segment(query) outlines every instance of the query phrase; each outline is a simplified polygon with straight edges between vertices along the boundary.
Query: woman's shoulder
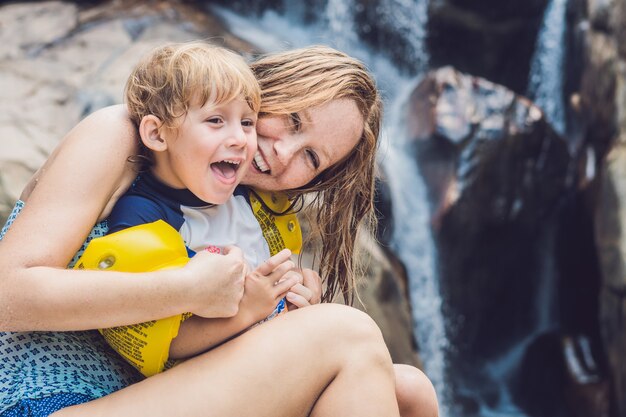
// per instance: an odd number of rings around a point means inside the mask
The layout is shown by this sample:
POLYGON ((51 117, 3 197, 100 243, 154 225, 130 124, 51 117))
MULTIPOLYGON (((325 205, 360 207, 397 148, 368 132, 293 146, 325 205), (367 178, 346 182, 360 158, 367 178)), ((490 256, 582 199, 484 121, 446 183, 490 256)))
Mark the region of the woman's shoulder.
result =
POLYGON ((129 115, 125 105, 121 104, 117 104, 101 108, 88 115, 76 126, 74 130, 78 128, 90 128, 95 126, 100 128, 104 127, 106 132, 124 131, 130 133, 134 136, 136 133, 136 129, 129 117, 129 115))
MULTIPOLYGON (((35 188, 43 179, 62 166, 64 177, 72 168, 83 175, 89 177, 88 173, 93 172, 100 178, 102 173, 113 180, 109 187, 126 189, 136 174, 126 163, 126 159, 137 152, 137 130, 129 119, 128 114, 124 105, 114 105, 97 110, 79 122, 60 142, 44 164, 33 175, 21 194, 21 200, 26 201, 35 188)), ((109 191, 109 195, 120 193, 115 191, 109 191)))
POLYGON ((115 104, 99 108, 88 114, 84 119, 95 118, 118 118, 120 121, 124 118, 128 118, 128 113, 124 104, 115 104))

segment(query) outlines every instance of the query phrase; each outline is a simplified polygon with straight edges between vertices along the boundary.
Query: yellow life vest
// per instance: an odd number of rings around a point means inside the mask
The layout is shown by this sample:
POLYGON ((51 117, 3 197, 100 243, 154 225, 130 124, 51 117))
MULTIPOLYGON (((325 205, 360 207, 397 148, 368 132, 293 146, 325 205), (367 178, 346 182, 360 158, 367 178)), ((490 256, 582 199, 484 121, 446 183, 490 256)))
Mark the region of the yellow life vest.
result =
MULTIPOLYGON (((129 272, 145 272, 183 267, 189 260, 184 242, 178 232, 164 221, 160 220, 152 223, 135 226, 91 241, 74 269, 94 269, 129 272)), ((173 364, 168 360, 171 341, 177 336, 181 323, 192 315, 187 313, 148 322, 99 330, 109 345, 127 361, 147 377, 161 372, 173 364)), ((250 201, 253 212, 260 225, 272 255, 287 247, 294 253, 299 253, 302 245, 301 229, 295 214, 275 215, 271 212, 282 213, 290 208, 290 202, 284 194, 257 191, 250 194, 250 201)))

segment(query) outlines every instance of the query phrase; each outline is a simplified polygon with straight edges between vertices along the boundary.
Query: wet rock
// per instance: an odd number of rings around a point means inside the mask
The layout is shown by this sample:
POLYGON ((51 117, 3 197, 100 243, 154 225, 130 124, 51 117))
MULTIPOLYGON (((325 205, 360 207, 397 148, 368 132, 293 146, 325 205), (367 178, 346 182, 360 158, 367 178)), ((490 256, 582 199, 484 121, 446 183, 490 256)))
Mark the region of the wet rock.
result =
POLYGON ((0 61, 29 55, 35 55, 43 48, 67 37, 76 28, 78 21, 78 10, 75 4, 59 1, 51 1, 38 3, 22 3, 5 5, 0 8, 0 37, 3 41, 0 45, 0 61))
MULTIPOLYGON (((475 77, 467 76, 448 67, 431 73, 419 84, 411 96, 408 114, 412 116, 407 125, 407 135, 412 138, 417 159, 428 188, 434 224, 439 226, 438 231, 440 238, 447 242, 445 237, 452 227, 463 231, 462 241, 490 237, 482 234, 486 229, 513 228, 529 235, 539 232, 541 226, 555 211, 570 182, 570 158, 563 140, 556 135, 544 120, 540 110, 523 98, 505 88, 475 77)), ((525 251, 522 239, 518 243, 519 251, 525 251)))
POLYGON ((439 224, 443 215, 454 205, 460 203, 473 205, 463 220, 471 230, 482 221, 494 223, 504 223, 520 219, 534 224, 539 218, 550 214, 544 199, 550 200, 553 206, 570 181, 569 174, 570 158, 564 142, 547 124, 540 110, 527 100, 508 89, 477 77, 467 76, 449 66, 428 74, 411 94, 407 122, 407 136, 412 139, 420 170, 426 181, 435 224, 439 224), (469 186, 487 199, 476 198, 474 202, 459 200, 469 186), (541 189, 532 188, 541 182, 541 189))
POLYGON ((513 395, 518 405, 529 415, 535 417, 591 417, 610 417, 610 385, 606 370, 598 361, 597 357, 602 357, 601 349, 591 347, 591 341, 583 336, 564 335, 557 332, 548 332, 533 339, 526 349, 520 364, 520 371, 514 381, 513 395), (568 406, 566 412, 562 407, 563 403, 568 406))
POLYGON ((594 30, 606 32, 611 32, 613 10, 613 2, 609 0, 588 0, 588 11, 589 19, 594 30))
POLYGON ((586 59, 581 80, 581 98, 587 122, 585 141, 594 149, 598 159, 596 166, 599 176, 590 184, 595 211, 595 239, 602 272, 602 277, 598 304, 600 328, 614 386, 611 394, 615 400, 613 414, 621 416, 626 414, 626 336, 626 279, 624 273, 626 258, 625 239, 622 232, 626 228, 624 216, 626 173, 623 167, 626 162, 626 109, 624 105, 626 94, 626 5, 620 1, 612 2, 593 0, 588 3, 588 25, 584 35, 584 55, 586 59))
POLYGON ((567 336, 562 339, 562 351, 565 364, 567 382, 564 397, 575 417, 595 416, 600 417, 610 417, 610 384, 605 364, 601 363, 598 359, 603 357, 601 350, 593 347, 590 340, 583 336, 567 336))
POLYGON ((460 70, 506 86, 518 93, 525 93, 530 65, 538 30, 540 26, 545 8, 548 4, 548 0, 536 0, 527 2, 503 1, 492 1, 480 2, 461 0, 446 0, 431 3, 427 42, 432 67, 451 65, 460 70))
POLYGON ((402 363, 420 366, 421 362, 412 332, 407 330, 413 328, 411 316, 411 308, 408 301, 406 272, 398 258, 390 252, 383 249, 367 236, 362 236, 359 242, 360 258, 364 263, 364 270, 359 292, 360 301, 354 302, 356 307, 366 312, 374 319, 381 329, 394 363, 402 363))
MULTIPOLYGON (((441 291, 444 302, 444 314, 448 319, 447 334, 453 348, 449 354, 449 370, 456 392, 468 394, 463 387, 474 386, 477 403, 496 406, 501 399, 500 380, 492 374, 508 358, 527 344, 529 335, 539 336, 559 326, 559 314, 569 314, 572 304, 585 311, 579 314, 591 318, 584 331, 596 329, 594 303, 585 300, 596 298, 598 272, 591 268, 589 274, 567 273, 586 264, 594 265, 593 258, 574 244, 582 237, 590 241, 580 224, 577 193, 578 163, 569 153, 567 143, 551 129, 540 110, 526 99, 506 88, 447 67, 428 73, 411 94, 407 111, 407 137, 412 138, 412 147, 427 188, 437 249, 441 291), (571 286, 580 291, 564 291, 571 286)), ((564 371, 549 364, 530 361, 534 366, 523 371, 561 375, 554 388, 563 391, 565 382, 564 371)), ((525 384, 534 378, 522 378, 520 404, 540 404, 542 396, 525 384)), ((554 407, 545 405, 539 415, 556 416, 566 412, 564 402, 558 402, 554 407)), ((511 359, 506 367, 496 373, 515 379, 519 370, 511 359)), ((577 321, 564 318, 562 322, 569 330, 582 331, 577 321)), ((586 251, 593 253, 593 246, 587 246, 586 251)))
POLYGON ((0 104, 0 132, 2 139, 0 160, 0 223, 4 221, 26 182, 60 140, 82 117, 101 107, 122 101, 123 86, 132 67, 141 56, 155 46, 167 42, 206 38, 220 34, 225 45, 246 53, 255 49, 223 30, 224 26, 214 17, 201 10, 179 2, 156 1, 149 4, 140 1, 120 2, 98 2, 88 6, 67 2, 51 1, 8 4, 0 6, 0 86, 2 93, 0 104))
POLYGON ((600 298, 600 317, 601 329, 613 375, 619 410, 626 410, 626 396, 622 395, 626 390, 626 362, 624 358, 626 347, 626 238, 624 232, 624 225, 626 221, 626 148, 620 143, 614 147, 608 156, 603 178, 603 183, 596 221, 596 238, 604 280, 600 298))
POLYGON ((566 417, 562 406, 565 402, 564 393, 564 388, 566 384, 566 370, 562 352, 560 336, 556 333, 546 333, 532 340, 526 349, 519 366, 520 370, 514 382, 513 396, 516 403, 526 414, 535 417, 566 417))
POLYGON ((377 241, 385 247, 389 248, 392 242, 394 229, 394 225, 392 207, 391 192, 388 178, 383 174, 375 180, 375 208, 378 225, 377 223, 376 237, 377 241))

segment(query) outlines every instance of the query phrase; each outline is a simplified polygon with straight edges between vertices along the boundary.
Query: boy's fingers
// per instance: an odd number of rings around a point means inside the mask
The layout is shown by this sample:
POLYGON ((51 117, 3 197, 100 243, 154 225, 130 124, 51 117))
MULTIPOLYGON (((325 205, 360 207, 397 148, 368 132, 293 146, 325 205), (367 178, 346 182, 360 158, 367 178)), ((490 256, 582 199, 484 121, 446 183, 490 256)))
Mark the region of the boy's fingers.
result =
MULTIPOLYGON (((288 249, 284 249, 275 255, 271 257, 257 267, 256 271, 261 275, 268 275, 275 271, 278 266, 285 263, 285 261, 289 260, 292 252, 288 249)), ((291 265, 293 268, 293 262, 291 265)))
POLYGON ((291 294, 299 296, 309 304, 311 304, 311 300, 312 300, 314 296, 313 291, 302 284, 298 283, 291 288, 289 292, 291 294))
POLYGON ((297 308, 301 308, 312 305, 309 302, 306 298, 299 294, 297 294, 291 291, 289 291, 285 296, 288 302, 292 304, 297 308))
MULTIPOLYGON (((274 268, 272 272, 264 275, 273 283, 274 283, 283 279, 285 275, 292 271, 295 267, 294 263, 289 259, 274 268)), ((296 272, 297 276, 302 279, 300 274, 296 272)))
POLYGON ((281 280, 275 283, 275 289, 277 294, 281 297, 285 296, 288 291, 295 285, 301 281, 301 277, 299 273, 295 271, 289 271, 284 274, 281 280))

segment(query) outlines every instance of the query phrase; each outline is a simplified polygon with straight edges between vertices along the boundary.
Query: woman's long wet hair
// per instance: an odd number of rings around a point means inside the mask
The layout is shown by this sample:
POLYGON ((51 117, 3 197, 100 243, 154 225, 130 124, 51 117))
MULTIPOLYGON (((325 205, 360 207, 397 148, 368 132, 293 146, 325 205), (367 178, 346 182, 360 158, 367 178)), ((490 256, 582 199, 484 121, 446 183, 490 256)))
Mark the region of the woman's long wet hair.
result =
POLYGON ((269 116, 287 117, 291 114, 328 103, 337 99, 350 99, 356 104, 364 121, 364 127, 356 147, 342 160, 325 170, 310 183, 298 189, 287 191, 292 199, 302 199, 304 195, 314 196, 308 207, 313 209, 315 225, 321 241, 321 250, 317 259, 320 266, 320 273, 326 285, 322 300, 329 301, 340 292, 345 302, 350 304, 354 301, 355 280, 357 273, 355 258, 356 238, 362 224, 372 233, 376 225, 373 204, 376 169, 376 152, 382 117, 382 105, 380 95, 371 74, 362 62, 330 47, 324 46, 313 46, 268 55, 257 60, 251 66, 261 88, 261 102, 260 117, 269 116))

